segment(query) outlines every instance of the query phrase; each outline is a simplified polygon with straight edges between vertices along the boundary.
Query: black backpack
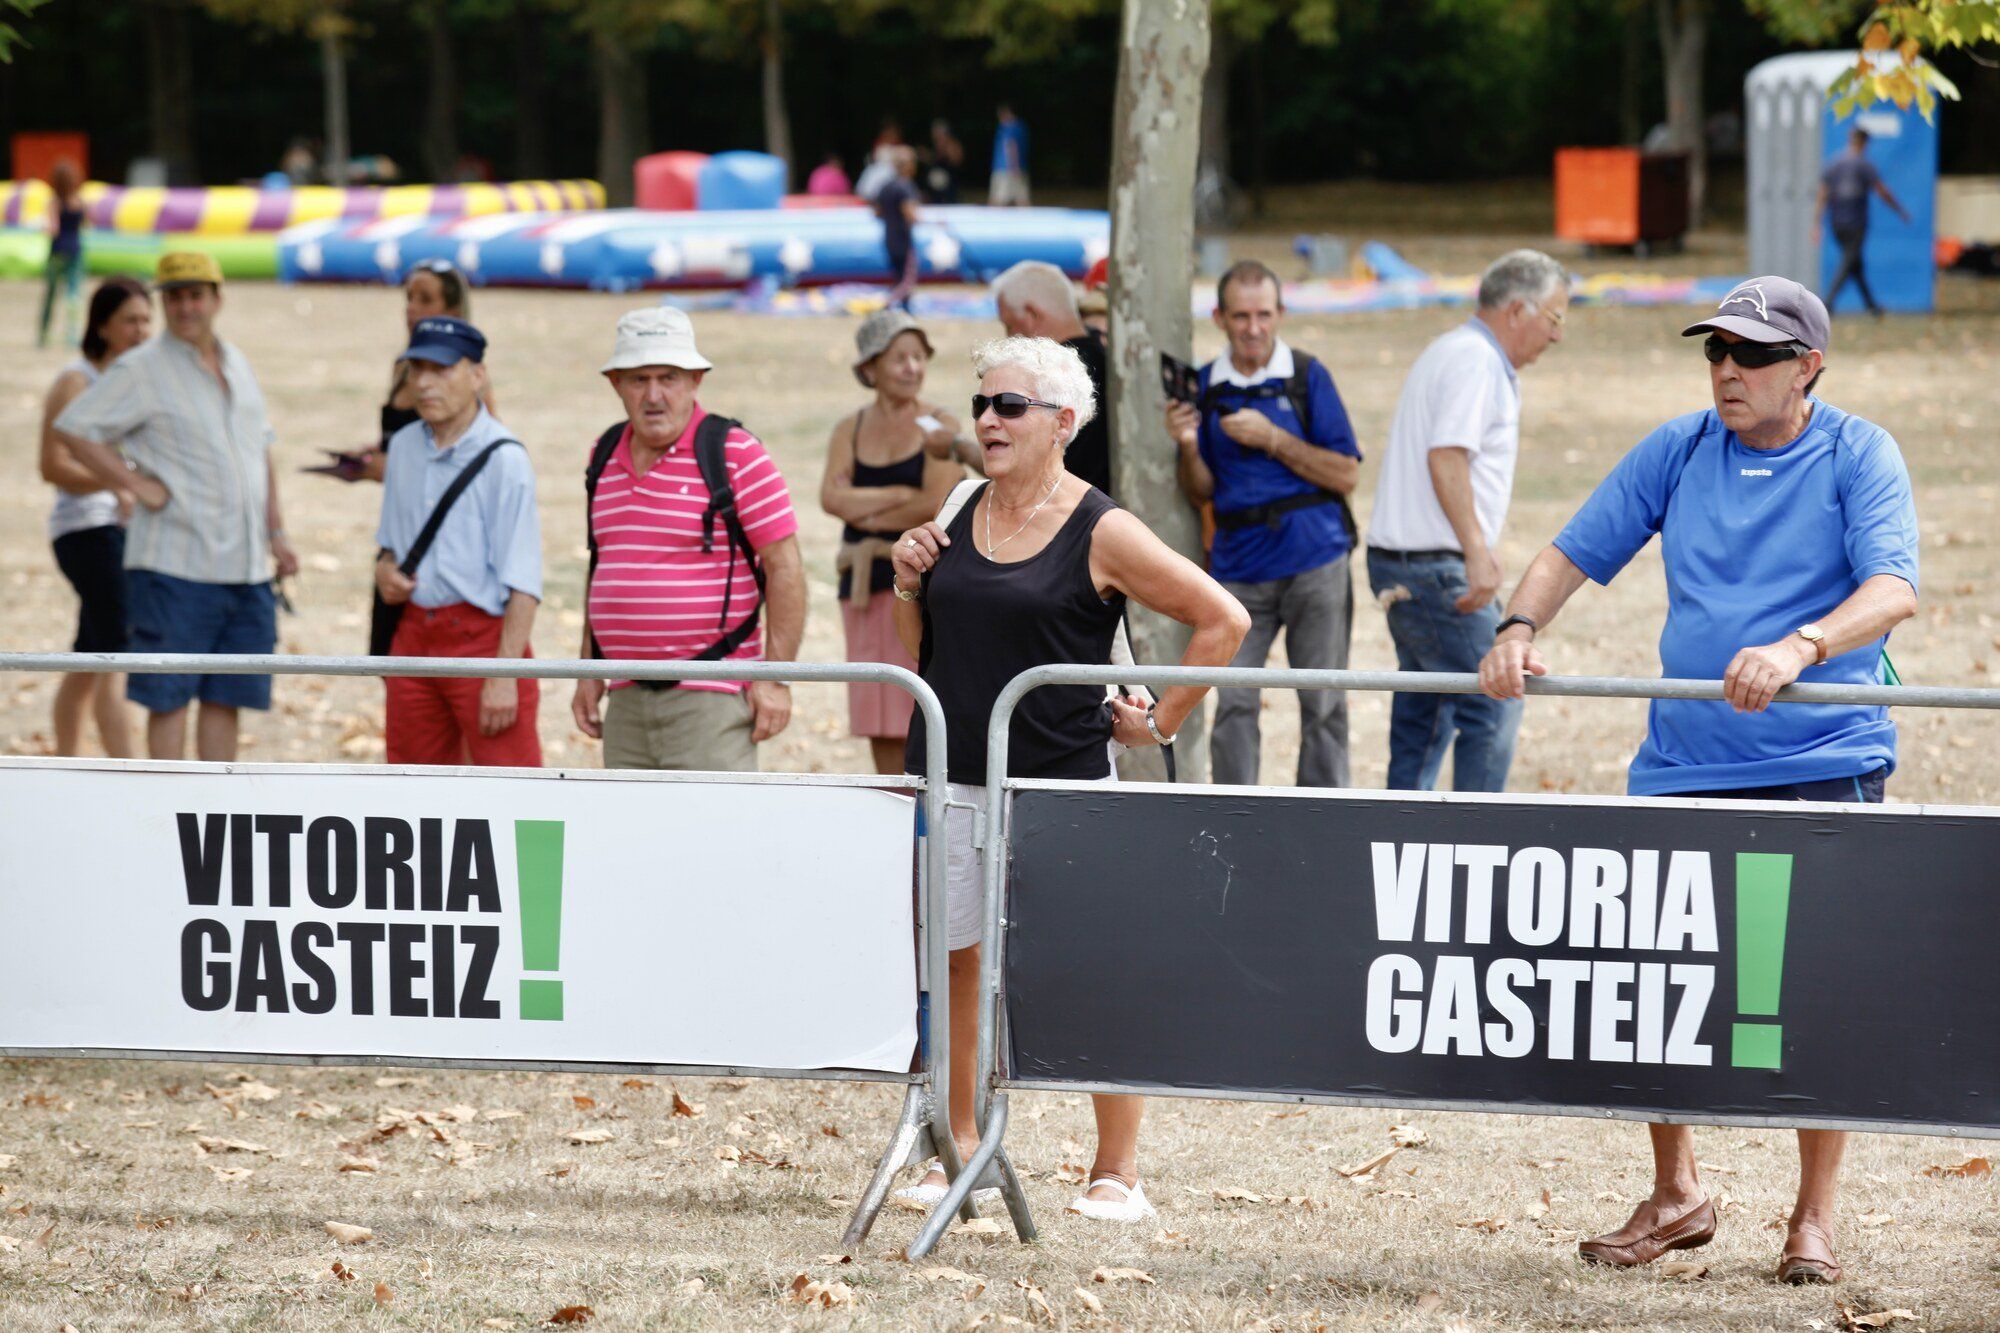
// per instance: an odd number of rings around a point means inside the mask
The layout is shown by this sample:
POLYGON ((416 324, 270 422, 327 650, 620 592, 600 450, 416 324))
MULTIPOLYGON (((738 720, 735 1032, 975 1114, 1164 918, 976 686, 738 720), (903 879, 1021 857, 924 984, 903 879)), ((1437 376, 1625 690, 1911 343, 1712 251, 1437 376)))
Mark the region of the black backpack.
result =
MULTIPOLYGON (((695 431, 694 450, 699 473, 710 497, 703 516, 703 551, 712 551, 716 521, 720 519, 732 556, 732 566, 737 559, 748 565, 756 585, 757 599, 746 618, 732 627, 728 621, 734 576, 725 583, 723 607, 718 626, 722 636, 689 661, 720 661, 740 647, 757 628, 765 599, 766 579, 764 568, 742 526, 726 462, 727 434, 741 423, 712 414, 705 416, 695 431)), ((606 429, 597 439, 585 476, 589 571, 586 582, 586 603, 598 563, 599 549, 594 526, 594 498, 601 476, 629 423, 622 421, 606 429)), ((593 632, 590 647, 592 657, 603 657, 593 632)))
MULTIPOLYGON (((1303 437, 1310 441, 1312 426, 1310 376, 1318 361, 1312 354, 1293 348, 1294 373, 1278 385, 1262 385, 1263 395, 1256 390, 1246 391, 1232 385, 1219 390, 1212 386, 1204 387, 1199 408, 1205 413, 1212 408, 1214 398, 1223 394, 1248 397, 1281 396, 1289 402, 1300 424, 1303 437)), ((1358 541, 1358 527, 1347 497, 1331 491, 1321 491, 1316 497, 1310 494, 1287 506, 1292 509, 1315 503, 1334 503, 1338 505, 1343 524, 1351 545, 1358 541)))

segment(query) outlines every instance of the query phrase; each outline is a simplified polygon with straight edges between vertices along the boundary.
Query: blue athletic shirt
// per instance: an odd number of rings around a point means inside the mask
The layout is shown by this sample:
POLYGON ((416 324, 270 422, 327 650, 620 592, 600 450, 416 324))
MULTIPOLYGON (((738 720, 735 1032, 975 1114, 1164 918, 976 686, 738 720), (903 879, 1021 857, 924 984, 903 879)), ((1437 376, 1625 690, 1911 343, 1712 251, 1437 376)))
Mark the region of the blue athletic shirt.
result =
MULTIPOLYGON (((1204 413, 1198 435, 1199 454, 1214 476, 1213 503, 1218 514, 1247 509, 1315 491, 1315 485, 1272 457, 1231 440, 1219 425, 1220 417, 1246 406, 1262 412, 1282 429, 1314 445, 1360 458, 1361 453, 1342 400, 1324 363, 1314 362, 1307 380, 1312 430, 1307 433, 1288 399, 1270 382, 1288 380, 1296 370, 1292 350, 1280 339, 1267 365, 1246 384, 1224 377, 1204 413)), ((1220 582, 1259 583, 1293 576, 1329 564, 1352 548, 1337 504, 1330 503, 1298 509, 1281 516, 1276 531, 1264 524, 1216 529, 1208 571, 1220 582)), ((1201 368, 1200 383, 1205 395, 1227 355, 1201 368)))
MULTIPOLYGON (((1720 679, 1740 648, 1772 643, 1832 611, 1870 577, 1890 573, 1918 586, 1918 531, 1910 483, 1897 443, 1884 429, 1813 398, 1809 424, 1801 436, 1778 450, 1750 450, 1710 410, 1677 418, 1656 430, 1625 456, 1555 539, 1555 545, 1593 581, 1607 585, 1656 532, 1661 534, 1669 606, 1658 648, 1665 677, 1720 679)), ((1759 787, 1857 776, 1896 764, 1896 731, 1884 708, 1776 703, 1760 714, 1738 714, 1724 701, 1658 700, 1651 704, 1647 737, 1631 764, 1627 790, 1637 796, 1759 787)), ((1879 684, 1885 636, 1802 672, 1801 682, 1879 684)))

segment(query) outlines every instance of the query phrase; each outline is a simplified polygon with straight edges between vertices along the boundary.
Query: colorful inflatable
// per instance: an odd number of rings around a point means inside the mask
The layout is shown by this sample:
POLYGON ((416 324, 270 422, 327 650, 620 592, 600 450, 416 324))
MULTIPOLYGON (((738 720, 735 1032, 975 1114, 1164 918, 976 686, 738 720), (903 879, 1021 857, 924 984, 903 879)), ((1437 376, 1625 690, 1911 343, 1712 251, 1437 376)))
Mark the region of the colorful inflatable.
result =
MULTIPOLYGON (((226 279, 273 279, 278 271, 277 240, 274 234, 217 237, 176 233, 136 235, 96 232, 87 234, 84 257, 87 272, 95 276, 122 275, 151 280, 161 253, 171 250, 198 250, 215 256, 226 279)), ((0 278, 39 278, 46 265, 49 238, 40 230, 0 228, 0 278)))
MULTIPOLYGON (((275 190, 244 186, 193 188, 123 187, 93 181, 82 187, 88 225, 95 230, 128 234, 169 233, 227 236, 277 232, 296 225, 325 220, 359 221, 404 217, 443 218, 525 213, 581 212, 605 207, 604 188, 595 181, 574 180, 346 188, 311 186, 275 190)), ((53 194, 44 181, 0 182, 0 226, 43 226, 53 194)))
MULTIPOLYGON (((767 280, 786 285, 889 279, 880 223, 867 208, 827 209, 664 212, 621 210, 574 214, 520 214, 464 218, 400 217, 369 221, 329 220, 291 228, 279 236, 279 276, 286 281, 397 282, 418 259, 449 259, 480 284, 576 287, 618 291, 647 287, 722 287, 767 280)), ((1044 260, 1078 277, 1109 250, 1109 215, 1087 210, 955 206, 923 208, 914 235, 923 278, 935 280, 985 280, 1023 259, 1044 260)))

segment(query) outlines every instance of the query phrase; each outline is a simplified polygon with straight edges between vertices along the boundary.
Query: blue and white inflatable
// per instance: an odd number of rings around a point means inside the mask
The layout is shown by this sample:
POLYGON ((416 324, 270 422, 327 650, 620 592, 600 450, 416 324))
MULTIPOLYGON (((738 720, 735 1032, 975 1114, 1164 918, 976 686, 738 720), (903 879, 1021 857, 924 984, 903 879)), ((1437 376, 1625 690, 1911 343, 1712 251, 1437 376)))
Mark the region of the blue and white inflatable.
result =
MULTIPOLYGON (((504 214, 462 218, 403 217, 363 221, 328 220, 289 228, 278 237, 280 279, 287 281, 399 282, 412 264, 425 259, 449 259, 477 284, 547 286, 626 291, 644 287, 716 287, 770 280, 784 285, 891 280, 880 221, 865 207, 675 212, 616 210, 580 213, 504 214)), ((1085 210, 943 206, 922 209, 914 234, 923 279, 983 282, 1020 260, 1046 260, 1077 278, 1109 251, 1109 214, 1085 210)))

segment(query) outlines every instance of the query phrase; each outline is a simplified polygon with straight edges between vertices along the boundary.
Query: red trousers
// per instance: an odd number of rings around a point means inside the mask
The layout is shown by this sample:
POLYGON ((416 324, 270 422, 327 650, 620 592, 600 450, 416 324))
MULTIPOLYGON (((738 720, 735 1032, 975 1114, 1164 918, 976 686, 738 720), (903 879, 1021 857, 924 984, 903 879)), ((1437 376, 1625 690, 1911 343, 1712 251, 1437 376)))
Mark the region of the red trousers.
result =
MULTIPOLYGON (((476 678, 386 678, 386 761, 397 764, 540 767, 543 761, 538 731, 539 682, 528 678, 516 681, 517 714, 512 725, 497 735, 484 735, 480 726, 480 694, 486 682, 476 678)), ((395 656, 458 658, 497 657, 502 619, 461 602, 438 608, 408 607, 402 617, 390 649, 395 656)))

